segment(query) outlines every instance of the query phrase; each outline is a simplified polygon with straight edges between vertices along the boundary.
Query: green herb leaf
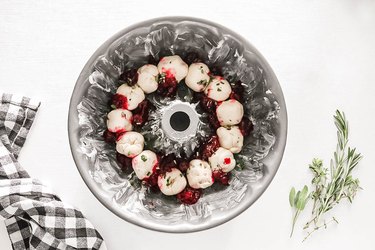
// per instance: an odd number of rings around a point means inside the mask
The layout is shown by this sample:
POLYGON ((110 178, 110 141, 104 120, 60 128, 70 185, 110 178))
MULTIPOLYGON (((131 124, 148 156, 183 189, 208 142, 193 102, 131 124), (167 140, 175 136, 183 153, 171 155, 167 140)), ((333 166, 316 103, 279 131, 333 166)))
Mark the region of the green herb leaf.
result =
POLYGON ((294 207, 295 191, 295 189, 293 186, 291 190, 290 189, 289 198, 289 202, 291 207, 294 207))
POLYGON ((200 80, 200 81, 196 83, 199 85, 207 86, 206 85, 208 84, 207 80, 200 80))
POLYGON ((141 159, 144 163, 145 162, 147 161, 147 157, 145 155, 141 155, 141 159))

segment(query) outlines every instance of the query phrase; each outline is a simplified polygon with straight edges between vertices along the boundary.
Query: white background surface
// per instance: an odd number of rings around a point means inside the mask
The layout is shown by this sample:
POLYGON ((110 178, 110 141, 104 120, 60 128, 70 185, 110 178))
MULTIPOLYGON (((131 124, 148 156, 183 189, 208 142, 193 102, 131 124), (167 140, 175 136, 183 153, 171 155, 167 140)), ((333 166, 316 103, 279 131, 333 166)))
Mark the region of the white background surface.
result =
MULTIPOLYGON (((135 249, 142 250, 174 249, 177 245, 179 250, 208 248, 215 249, 375 249, 374 225, 375 197, 374 117, 375 109, 373 98, 375 91, 375 2, 370 0, 228 1, 201 0, 197 1, 97 1, 0 1, 0 91, 23 94, 41 99, 42 105, 20 157, 21 162, 31 175, 40 179, 50 186, 66 201, 81 209, 103 235, 109 250, 135 249), (71 156, 67 133, 67 120, 69 99, 77 77, 89 57, 107 38, 128 25, 147 19, 165 15, 184 15, 205 18, 221 24, 240 33, 258 48, 272 66, 282 86, 287 104, 289 120, 288 142, 280 169, 267 191, 250 209, 226 224, 204 232, 177 235, 154 232, 130 224, 117 217, 99 203, 86 187, 77 170, 71 156), (335 146, 335 129, 331 118, 336 108, 344 110, 351 124, 351 141, 365 156, 355 175, 359 177, 364 190, 360 192, 351 206, 345 203, 333 211, 340 223, 318 233, 302 244, 303 235, 300 228, 309 215, 302 215, 294 239, 289 239, 291 212, 287 199, 288 193, 292 185, 299 187, 311 180, 307 166, 313 157, 320 156, 328 163, 335 146)), ((0 250, 10 249, 5 227, 0 223, 0 250)))

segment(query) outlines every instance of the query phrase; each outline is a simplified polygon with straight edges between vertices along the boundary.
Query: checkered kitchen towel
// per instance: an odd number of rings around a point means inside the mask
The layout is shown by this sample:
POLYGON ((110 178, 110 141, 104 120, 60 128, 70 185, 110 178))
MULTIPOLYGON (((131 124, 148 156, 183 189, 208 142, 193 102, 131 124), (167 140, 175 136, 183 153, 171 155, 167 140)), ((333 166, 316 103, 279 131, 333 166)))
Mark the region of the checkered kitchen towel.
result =
POLYGON ((0 94, 0 215, 0 219, 4 219, 13 249, 19 250, 24 249, 95 249, 104 248, 104 244, 102 238, 89 221, 85 219, 81 212, 62 202, 49 188, 45 186, 38 180, 30 178, 28 174, 20 165, 17 160, 18 155, 24 143, 35 116, 40 103, 25 97, 19 97, 7 94, 0 94))

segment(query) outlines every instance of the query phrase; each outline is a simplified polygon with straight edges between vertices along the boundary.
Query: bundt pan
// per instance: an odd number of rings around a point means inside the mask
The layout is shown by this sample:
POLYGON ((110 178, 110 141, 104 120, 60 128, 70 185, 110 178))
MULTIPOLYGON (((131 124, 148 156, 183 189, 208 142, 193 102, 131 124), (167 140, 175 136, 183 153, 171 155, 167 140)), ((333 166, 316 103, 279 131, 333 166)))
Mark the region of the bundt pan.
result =
MULTIPOLYGON (((246 40, 234 32, 220 25, 205 20, 188 17, 163 17, 142 22, 126 28, 110 38, 96 51, 86 64, 79 77, 72 94, 69 111, 68 127, 71 150, 77 167, 85 182, 97 199, 115 214, 129 222, 153 230, 177 233, 192 232, 212 228, 230 220, 251 206, 267 188, 278 170, 285 148, 287 132, 287 112, 281 88, 273 71, 261 54, 246 40), (214 185, 204 190, 204 194, 196 204, 188 206, 178 203, 174 197, 168 197, 150 192, 136 181, 131 173, 124 173, 117 164, 115 149, 103 141, 103 132, 106 128, 106 115, 110 109, 108 103, 117 87, 118 78, 125 68, 136 68, 146 64, 151 56, 157 60, 166 55, 179 55, 183 58, 190 52, 198 53, 203 61, 211 68, 215 67, 221 70, 225 78, 232 82, 240 80, 244 83, 244 95, 246 100, 243 104, 246 116, 250 117, 254 125, 254 132, 245 140, 243 150, 237 156, 238 167, 234 170, 229 186, 214 185)), ((200 111, 192 101, 192 92, 181 82, 175 99, 161 98, 153 94, 146 96, 157 108, 151 115, 142 133, 155 150, 178 154, 182 150, 188 154, 199 144, 199 139, 207 135, 209 127, 206 122, 206 115, 200 111), (188 141, 182 136, 185 132, 174 133, 172 126, 168 126, 168 119, 172 117, 187 120, 186 115, 190 116, 191 126, 182 126, 190 136, 188 141), (175 117, 173 112, 180 112, 175 117)))

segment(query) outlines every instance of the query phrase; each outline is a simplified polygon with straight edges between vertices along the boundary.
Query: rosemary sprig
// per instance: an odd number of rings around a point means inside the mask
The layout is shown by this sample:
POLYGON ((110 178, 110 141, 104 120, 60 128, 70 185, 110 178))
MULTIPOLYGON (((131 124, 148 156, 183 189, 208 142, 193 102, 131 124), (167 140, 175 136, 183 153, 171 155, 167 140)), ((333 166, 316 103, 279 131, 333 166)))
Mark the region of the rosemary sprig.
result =
MULTIPOLYGON (((308 166, 313 174, 312 184, 313 190, 308 196, 313 199, 312 217, 310 221, 306 223, 303 229, 310 230, 304 240, 305 240, 313 233, 322 228, 326 228, 329 223, 334 222, 339 223, 334 217, 326 223, 325 214, 337 205, 344 199, 348 199, 351 204, 357 192, 360 188, 358 179, 352 177, 352 172, 357 166, 362 157, 360 153, 357 153, 355 148, 350 148, 348 145, 349 126, 344 114, 337 110, 334 116, 334 120, 337 130, 337 138, 338 140, 336 150, 331 160, 329 169, 324 167, 322 159, 313 159, 312 163, 308 166)), ((293 229, 295 224, 295 220, 293 217, 293 229)))

